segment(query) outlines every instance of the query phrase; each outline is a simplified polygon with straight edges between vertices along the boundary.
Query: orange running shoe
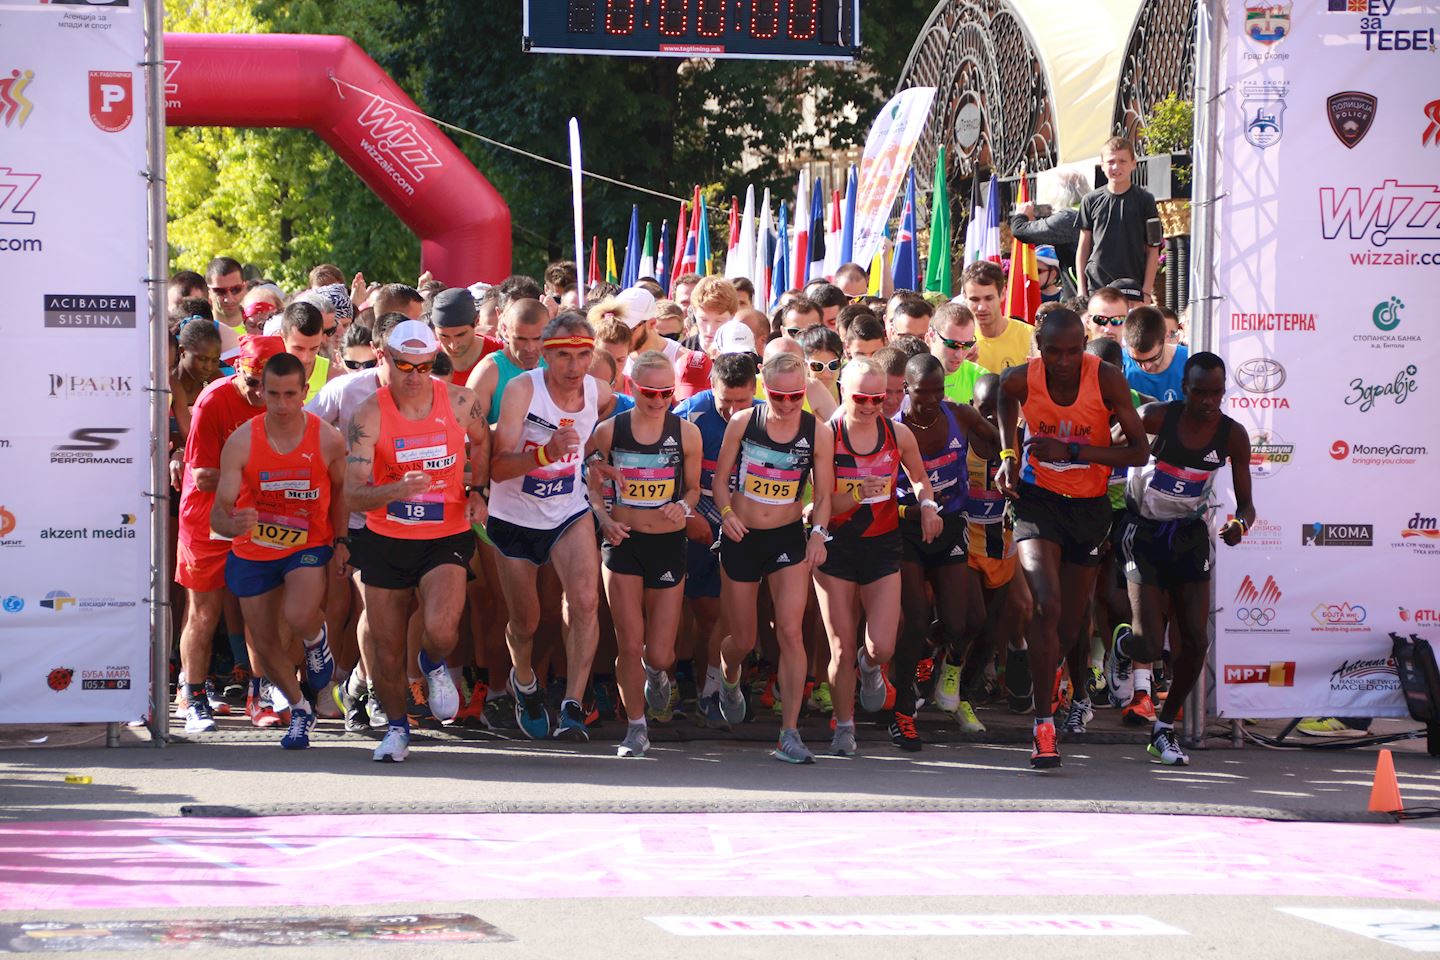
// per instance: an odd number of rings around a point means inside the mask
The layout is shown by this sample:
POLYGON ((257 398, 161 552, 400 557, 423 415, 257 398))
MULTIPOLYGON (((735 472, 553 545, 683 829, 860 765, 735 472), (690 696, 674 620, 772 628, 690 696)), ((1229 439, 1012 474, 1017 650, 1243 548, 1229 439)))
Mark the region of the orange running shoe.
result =
POLYGON ((469 699, 457 713, 454 719, 454 723, 461 726, 488 729, 488 725, 484 717, 484 709, 488 693, 488 685, 478 681, 472 685, 469 699))
POLYGON ((1133 696, 1129 704, 1122 709, 1122 720, 1126 725, 1138 726, 1146 724, 1153 724, 1156 718, 1155 709, 1150 694, 1143 691, 1137 691, 1133 696))
POLYGON ((1059 767, 1061 763, 1061 758, 1058 751, 1056 730, 1052 721, 1034 725, 1033 735, 1033 748, 1030 760, 1033 767, 1037 769, 1047 769, 1059 767))
POLYGON ((246 708, 246 715, 254 726, 258 728, 267 728, 281 725, 281 718, 268 703, 263 702, 259 696, 252 694, 247 697, 246 708))
POLYGON ((1065 675, 1065 668, 1063 664, 1057 668, 1052 694, 1052 715, 1059 715, 1068 710, 1069 698, 1065 696, 1062 687, 1062 680, 1065 675))

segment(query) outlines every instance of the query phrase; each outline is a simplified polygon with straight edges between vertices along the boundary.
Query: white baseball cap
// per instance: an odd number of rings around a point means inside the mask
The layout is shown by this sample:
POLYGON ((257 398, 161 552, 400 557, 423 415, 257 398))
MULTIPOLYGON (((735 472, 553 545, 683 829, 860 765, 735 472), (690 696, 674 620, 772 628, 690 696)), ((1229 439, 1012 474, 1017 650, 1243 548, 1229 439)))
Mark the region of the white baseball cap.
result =
POLYGON ((392 351, 411 354, 431 353, 439 350, 439 343, 430 327, 422 321, 406 320, 397 324, 389 334, 386 340, 386 347, 392 351))
POLYGON ((756 353, 753 332, 746 324, 738 320, 732 320, 720 325, 711 344, 717 355, 733 353, 756 353))
POLYGON ((621 291, 615 298, 621 309, 621 315, 627 325, 633 330, 655 316, 655 299, 646 289, 633 287, 621 291))
POLYGON ((266 320, 262 328, 262 335, 269 336, 282 336, 283 318, 277 315, 266 320))

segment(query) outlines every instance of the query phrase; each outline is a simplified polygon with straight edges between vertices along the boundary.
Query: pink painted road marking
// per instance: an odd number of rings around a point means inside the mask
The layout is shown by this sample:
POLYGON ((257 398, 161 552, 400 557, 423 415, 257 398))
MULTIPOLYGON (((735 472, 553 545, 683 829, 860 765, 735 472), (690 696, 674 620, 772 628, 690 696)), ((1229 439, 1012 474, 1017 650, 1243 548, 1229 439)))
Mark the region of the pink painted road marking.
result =
POLYGON ((750 814, 401 815, 19 823, 0 826, 0 910, 296 905, 314 902, 318 893, 329 904, 382 904, 419 899, 430 901, 571 897, 886 896, 901 888, 917 895, 1034 895, 1066 889, 1095 894, 1187 894, 1268 895, 1280 888, 1293 895, 1440 899, 1440 833, 1396 826, 1292 823, 1169 816, 1036 813, 762 813, 750 814), (387 880, 368 884, 336 883, 348 867, 374 862, 387 880))

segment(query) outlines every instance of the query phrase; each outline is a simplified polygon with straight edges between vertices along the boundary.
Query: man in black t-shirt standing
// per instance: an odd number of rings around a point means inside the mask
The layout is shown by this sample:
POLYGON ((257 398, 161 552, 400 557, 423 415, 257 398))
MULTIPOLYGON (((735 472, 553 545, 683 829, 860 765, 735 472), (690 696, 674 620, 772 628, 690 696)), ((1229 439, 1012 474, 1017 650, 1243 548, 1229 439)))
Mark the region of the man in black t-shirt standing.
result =
POLYGON ((1131 182, 1136 163, 1132 145, 1125 138, 1113 137, 1103 145, 1100 159, 1108 180, 1106 185, 1087 194, 1081 204, 1078 222, 1079 240, 1076 258, 1076 270, 1080 296, 1084 297, 1122 277, 1140 277, 1147 303, 1153 301, 1153 286, 1158 265, 1159 247, 1147 243, 1147 221, 1159 219, 1156 201, 1150 193, 1131 182))

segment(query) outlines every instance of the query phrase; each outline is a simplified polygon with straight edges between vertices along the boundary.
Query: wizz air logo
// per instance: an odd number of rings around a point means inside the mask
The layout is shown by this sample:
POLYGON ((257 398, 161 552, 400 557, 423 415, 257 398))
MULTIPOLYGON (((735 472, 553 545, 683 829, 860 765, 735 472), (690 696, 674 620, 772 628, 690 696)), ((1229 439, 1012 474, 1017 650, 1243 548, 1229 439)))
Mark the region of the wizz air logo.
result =
POLYGON ((1381 186, 1366 191, 1358 187, 1323 187, 1319 189, 1319 198, 1322 233, 1327 240, 1337 239, 1346 230, 1350 239, 1365 239, 1375 246, 1384 246, 1390 239, 1440 241, 1440 185, 1402 184, 1395 180, 1385 180, 1381 186))
POLYGON ((41 179, 41 175, 36 174, 18 173, 7 167, 0 167, 0 224, 19 225, 31 225, 35 223, 36 215, 33 210, 25 209, 22 205, 41 179))
POLYGON ((406 194, 414 195, 415 185, 424 181, 426 169, 441 167, 442 163, 414 122, 402 118, 393 105, 378 96, 372 95, 372 99, 357 119, 357 124, 370 135, 361 137, 360 146, 396 183, 406 194))

